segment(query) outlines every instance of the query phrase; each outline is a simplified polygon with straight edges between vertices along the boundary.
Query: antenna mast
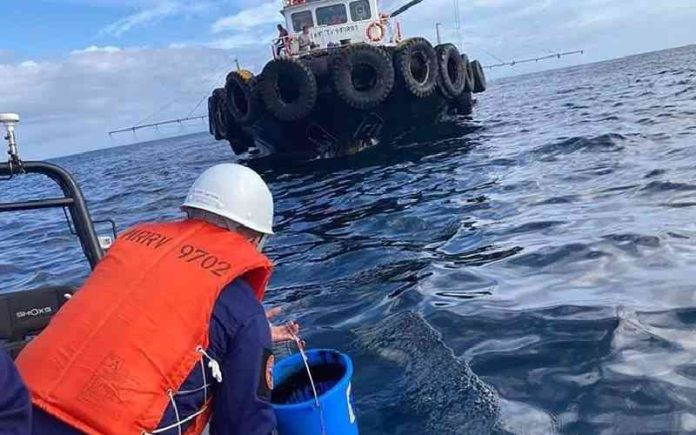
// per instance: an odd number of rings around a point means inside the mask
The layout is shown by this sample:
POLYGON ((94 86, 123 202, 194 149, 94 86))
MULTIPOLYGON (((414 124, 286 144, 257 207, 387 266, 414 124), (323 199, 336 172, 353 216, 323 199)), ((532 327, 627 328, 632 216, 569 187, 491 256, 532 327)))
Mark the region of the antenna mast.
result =
POLYGON ((20 120, 19 114, 9 113, 0 113, 0 124, 4 124, 6 131, 5 139, 8 144, 8 161, 10 169, 11 174, 14 166, 16 166, 21 169, 22 163, 19 157, 15 133, 15 126, 20 120))

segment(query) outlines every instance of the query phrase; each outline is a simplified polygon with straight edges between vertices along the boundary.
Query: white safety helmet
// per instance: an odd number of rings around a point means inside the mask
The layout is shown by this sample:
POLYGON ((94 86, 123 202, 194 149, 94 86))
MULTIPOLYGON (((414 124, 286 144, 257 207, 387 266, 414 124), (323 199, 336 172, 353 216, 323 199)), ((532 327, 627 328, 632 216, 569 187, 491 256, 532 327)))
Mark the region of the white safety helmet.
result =
POLYGON ((272 194, 264 181, 254 170, 238 164, 227 163, 215 165, 203 172, 194 183, 190 189, 182 208, 199 209, 221 216, 257 232, 268 235, 273 234, 273 222, 274 208, 272 194))

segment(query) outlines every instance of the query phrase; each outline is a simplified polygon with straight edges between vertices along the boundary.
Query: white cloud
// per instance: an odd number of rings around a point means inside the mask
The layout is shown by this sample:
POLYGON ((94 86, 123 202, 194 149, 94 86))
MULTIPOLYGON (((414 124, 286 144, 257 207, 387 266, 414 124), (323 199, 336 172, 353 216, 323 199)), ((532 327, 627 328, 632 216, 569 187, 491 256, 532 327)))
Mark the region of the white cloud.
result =
MULTIPOLYGON (((121 141, 134 140, 132 135, 115 136, 112 141, 106 133, 111 130, 131 126, 151 113, 153 121, 175 118, 187 115, 201 98, 209 94, 213 87, 223 85, 225 74, 234 68, 233 57, 239 56, 245 67, 257 69, 261 62, 252 63, 256 50, 231 52, 201 47, 187 47, 183 49, 123 49, 119 51, 93 50, 76 55, 67 56, 61 60, 0 65, 0 99, 3 103, 3 110, 18 112, 23 116, 19 132, 23 158, 32 158, 62 155, 114 145, 121 141)), ((193 125, 194 131, 207 130, 207 123, 200 122, 193 125)), ((195 114, 207 114, 207 104, 202 104, 195 114)), ((164 133, 183 131, 174 126, 162 129, 164 133)))
POLYGON ((263 4, 243 10, 233 15, 219 19, 212 25, 211 30, 214 33, 238 31, 246 31, 257 27, 279 22, 283 20, 282 16, 279 12, 280 6, 280 1, 274 0, 263 4))
POLYGON ((279 23, 284 20, 280 12, 280 2, 276 0, 255 5, 239 11, 235 14, 219 19, 213 23, 210 29, 211 33, 215 35, 215 39, 206 43, 208 47, 230 50, 248 49, 255 48, 257 52, 257 59, 262 52, 264 56, 270 56, 271 50, 271 43, 276 33, 275 23, 279 23))
POLYGON ((164 2, 148 9, 144 9, 136 13, 119 20, 107 26, 103 30, 104 33, 110 34, 118 37, 129 31, 133 28, 138 26, 142 26, 154 23, 169 16, 175 15, 180 12, 183 5, 175 2, 164 2))
POLYGON ((127 16, 103 28, 102 33, 114 36, 119 37, 135 28, 151 25, 155 24, 167 18, 178 16, 191 16, 210 11, 216 3, 214 2, 198 0, 194 2, 175 0, 158 0, 153 3, 149 3, 137 12, 127 16))
POLYGON ((14 52, 10 50, 0 48, 0 64, 13 62, 12 61, 14 60, 15 56, 14 52))
POLYGON ((112 46, 97 46, 93 45, 84 49, 76 50, 71 51, 71 54, 76 55, 88 53, 102 52, 103 53, 115 53, 121 51, 120 47, 112 46))
POLYGON ((267 41, 268 53, 271 53, 270 48, 271 47, 272 35, 262 35, 258 36, 255 34, 249 32, 216 39, 206 44, 208 47, 229 50, 234 50, 244 48, 258 47, 261 49, 262 41, 267 41))

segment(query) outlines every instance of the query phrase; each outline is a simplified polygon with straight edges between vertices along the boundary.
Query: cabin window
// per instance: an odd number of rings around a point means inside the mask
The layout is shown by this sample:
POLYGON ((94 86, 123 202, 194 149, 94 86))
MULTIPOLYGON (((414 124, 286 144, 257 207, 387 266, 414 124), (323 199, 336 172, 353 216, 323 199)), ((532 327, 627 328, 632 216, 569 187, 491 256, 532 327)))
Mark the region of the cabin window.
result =
POLYGON ((362 21, 371 19, 371 12, 370 5, 368 0, 358 0, 350 3, 351 20, 355 22, 358 21, 362 21))
POLYGON ((292 14, 291 18, 292 20, 293 28, 295 32, 301 32, 305 26, 312 27, 314 26, 314 24, 311 11, 303 11, 292 14))
POLYGON ((343 4, 329 6, 316 8, 317 23, 319 26, 326 25, 337 25, 346 23, 348 20, 346 8, 343 4))

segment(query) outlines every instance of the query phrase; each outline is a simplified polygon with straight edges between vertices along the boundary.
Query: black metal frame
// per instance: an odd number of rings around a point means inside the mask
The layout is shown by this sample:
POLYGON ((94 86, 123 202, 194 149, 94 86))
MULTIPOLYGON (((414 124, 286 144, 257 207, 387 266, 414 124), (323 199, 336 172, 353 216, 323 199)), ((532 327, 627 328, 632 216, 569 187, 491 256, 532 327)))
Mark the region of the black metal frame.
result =
POLYGON ((80 241, 83 252, 93 270, 104 255, 81 189, 70 173, 61 167, 47 162, 22 162, 19 166, 9 163, 0 163, 0 177, 6 177, 10 178, 16 175, 24 173, 33 173, 45 175, 58 184, 65 196, 60 198, 43 199, 9 203, 0 203, 0 213, 53 208, 59 208, 68 209, 74 225, 76 235, 80 241))

